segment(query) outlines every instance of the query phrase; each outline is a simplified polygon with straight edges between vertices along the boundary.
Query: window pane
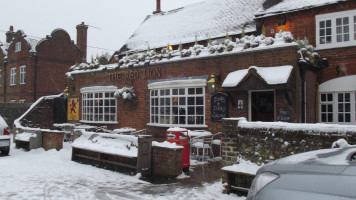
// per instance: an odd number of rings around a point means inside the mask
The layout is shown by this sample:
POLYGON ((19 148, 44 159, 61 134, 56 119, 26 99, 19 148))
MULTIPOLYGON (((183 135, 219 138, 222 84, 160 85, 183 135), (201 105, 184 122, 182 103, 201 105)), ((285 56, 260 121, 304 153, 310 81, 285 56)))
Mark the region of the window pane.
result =
POLYGON ((195 97, 188 97, 188 105, 195 105, 195 97))
POLYGON ((180 97, 179 100, 179 105, 186 105, 186 102, 185 97, 180 97))
POLYGON ((326 112, 333 112, 333 106, 334 105, 330 104, 328 106, 328 111, 326 112))
POLYGON ((338 122, 344 122, 344 118, 343 114, 338 114, 338 122))
POLYGON ((331 20, 326 20, 326 27, 331 27, 331 20))
POLYGON ((193 95, 191 94, 195 94, 195 88, 189 88, 188 90, 188 94, 193 95))
POLYGON ((350 114, 345 114, 345 122, 351 122, 351 118, 350 114))
POLYGON ((345 93, 345 102, 350 102, 350 93, 345 93))
POLYGON ((333 101, 333 95, 331 94, 327 94, 328 98, 328 101, 333 101))
POLYGON ((324 102, 326 101, 326 94, 321 94, 321 101, 324 102))
POLYGON ((196 105, 203 105, 204 104, 203 97, 197 97, 196 100, 196 105))
POLYGON ((185 89, 179 89, 179 95, 185 95, 185 89))
POLYGON ((178 89, 173 89, 173 91, 172 89, 173 93, 172 91, 173 95, 178 95, 178 89))
POLYGON ((328 114, 328 122, 332 122, 333 120, 333 114, 328 114))
POLYGON ((195 115, 195 107, 188 107, 188 115, 195 115))
POLYGON ((196 88, 196 94, 203 94, 203 89, 201 88, 196 88))
POLYGON ((319 22, 320 28, 325 28, 325 21, 321 21, 319 22))
POLYGON ((339 102, 343 102, 344 100, 342 92, 341 94, 338 94, 338 100, 339 102))
POLYGON ((326 119, 327 114, 326 116, 326 114, 322 114, 321 117, 321 121, 323 122, 327 122, 326 119))

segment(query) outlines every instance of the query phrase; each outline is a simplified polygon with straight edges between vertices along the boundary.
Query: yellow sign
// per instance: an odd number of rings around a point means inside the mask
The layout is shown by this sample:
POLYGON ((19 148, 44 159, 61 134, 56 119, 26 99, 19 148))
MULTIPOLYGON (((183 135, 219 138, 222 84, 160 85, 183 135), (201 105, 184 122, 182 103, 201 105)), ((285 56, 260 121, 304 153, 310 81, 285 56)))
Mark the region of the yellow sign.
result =
POLYGON ((79 120, 79 98, 70 98, 68 99, 67 114, 67 120, 70 121, 75 120, 79 120))

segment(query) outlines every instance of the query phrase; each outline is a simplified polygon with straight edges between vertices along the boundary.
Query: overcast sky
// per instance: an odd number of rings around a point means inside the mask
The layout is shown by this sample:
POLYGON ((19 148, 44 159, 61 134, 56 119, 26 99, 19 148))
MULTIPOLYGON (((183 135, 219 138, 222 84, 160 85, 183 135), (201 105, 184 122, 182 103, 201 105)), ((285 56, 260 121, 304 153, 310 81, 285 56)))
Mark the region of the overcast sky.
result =
MULTIPOLYGON (((6 42, 5 32, 9 30, 10 25, 14 26, 15 31, 21 29, 29 36, 44 37, 51 34, 54 29, 61 28, 67 31, 70 35, 72 40, 76 41, 76 25, 82 22, 89 25, 88 34, 88 46, 102 48, 111 50, 118 50, 126 41, 142 22, 146 16, 151 14, 156 8, 156 0, 1 0, 0 23, 0 41, 6 42)), ((161 10, 166 11, 196 3, 205 0, 161 0, 161 10)), ((94 56, 108 50, 97 49, 88 47, 88 60, 93 54, 94 56)), ((108 51, 111 55, 113 51, 108 51)))

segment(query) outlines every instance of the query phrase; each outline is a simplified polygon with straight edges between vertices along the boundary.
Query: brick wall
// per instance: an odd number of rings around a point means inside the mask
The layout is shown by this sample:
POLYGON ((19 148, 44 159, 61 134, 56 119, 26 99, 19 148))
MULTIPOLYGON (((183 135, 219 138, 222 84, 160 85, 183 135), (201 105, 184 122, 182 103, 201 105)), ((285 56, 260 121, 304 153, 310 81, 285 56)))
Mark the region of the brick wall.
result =
POLYGON ((43 148, 47 151, 47 150, 54 149, 59 150, 63 148, 63 140, 64 132, 62 131, 42 131, 42 144, 43 148))
POLYGON ((22 126, 34 128, 48 129, 52 129, 53 127, 53 99, 45 99, 38 103, 36 107, 29 112, 20 122, 22 126))
MULTIPOLYGON (((283 27, 283 31, 291 31, 295 39, 302 39, 307 38, 312 46, 316 47, 316 31, 315 16, 321 14, 325 14, 356 9, 356 1, 348 1, 346 2, 339 2, 336 4, 318 7, 290 13, 273 16, 260 19, 257 19, 257 23, 261 26, 264 25, 266 30, 266 36, 271 36, 273 37, 275 33, 279 31, 281 27, 278 27, 278 19, 285 18, 287 22, 287 25, 283 27)), ((351 75, 356 75, 356 47, 355 46, 351 47, 339 48, 335 48, 324 50, 316 50, 322 57, 328 58, 329 62, 329 67, 325 69, 318 74, 318 82, 322 83, 326 81, 340 76, 351 75), (347 70, 347 75, 340 71, 339 75, 336 74, 336 67, 342 63, 344 63, 347 70)))
MULTIPOLYGON (((109 70, 98 72, 93 72, 73 75, 74 80, 67 80, 75 89, 71 95, 81 99, 80 88, 101 85, 114 85, 121 89, 124 86, 133 86, 137 95, 138 102, 136 107, 132 108, 127 107, 118 103, 117 109, 118 125, 108 125, 109 130, 120 127, 132 127, 138 130, 147 128, 147 133, 152 135, 159 140, 164 140, 165 134, 168 127, 163 127, 145 126, 149 122, 150 96, 147 86, 149 81, 176 78, 184 78, 198 76, 208 77, 212 74, 220 74, 222 82, 230 72, 255 66, 265 67, 272 66, 292 65, 294 67, 293 72, 287 87, 291 90, 291 95, 292 103, 295 108, 295 122, 301 122, 301 94, 300 89, 301 85, 299 73, 299 68, 297 64, 297 54, 298 48, 295 44, 291 46, 260 50, 241 52, 229 55, 215 55, 210 57, 181 60, 162 63, 152 64, 148 66, 135 67, 132 69, 123 68, 118 70, 109 70), (120 80, 112 80, 110 75, 114 73, 119 75, 123 78, 120 80), (126 76, 128 74, 136 74, 130 78, 126 76)), ((238 112, 237 105, 229 101, 229 117, 247 117, 248 100, 248 92, 231 91, 233 99, 240 98, 245 100, 244 110, 238 112)), ((211 122, 211 106, 210 102, 211 96, 206 87, 205 104, 205 122, 207 126, 207 130, 215 133, 221 130, 221 122, 211 122)), ((241 86, 242 90, 261 89, 255 87, 256 82, 252 81, 247 85, 241 86)), ((273 89, 275 88, 283 90, 284 86, 266 86, 259 84, 262 88, 273 89)), ((308 106, 308 109, 315 112, 315 107, 308 106)), ((277 101, 277 104, 285 105, 284 101, 277 101)), ((315 98, 315 94, 310 94, 312 99, 315 98)), ((223 88, 219 88, 221 92, 225 92, 223 88)), ((309 86, 314 88, 316 84, 309 86)), ((284 97, 284 93, 279 96, 284 97)))
POLYGON ((174 177, 180 175, 182 172, 182 149, 173 149, 154 146, 152 148, 152 173, 156 176, 172 176, 174 177))
POLYGON ((14 127, 13 126, 13 122, 18 118, 24 113, 28 110, 27 109, 31 106, 31 104, 25 103, 0 103, 0 114, 5 120, 10 128, 14 127))
POLYGON ((227 119, 223 121, 223 130, 221 143, 222 149, 222 166, 232 165, 238 161, 237 157, 241 157, 247 160, 249 160, 260 165, 264 164, 276 159, 299 153, 320 149, 331 148, 333 142, 334 142, 341 138, 345 139, 351 144, 356 144, 356 136, 355 132, 344 132, 342 133, 306 131, 301 130, 287 131, 282 129, 264 128, 242 128, 238 126, 238 119, 227 119))

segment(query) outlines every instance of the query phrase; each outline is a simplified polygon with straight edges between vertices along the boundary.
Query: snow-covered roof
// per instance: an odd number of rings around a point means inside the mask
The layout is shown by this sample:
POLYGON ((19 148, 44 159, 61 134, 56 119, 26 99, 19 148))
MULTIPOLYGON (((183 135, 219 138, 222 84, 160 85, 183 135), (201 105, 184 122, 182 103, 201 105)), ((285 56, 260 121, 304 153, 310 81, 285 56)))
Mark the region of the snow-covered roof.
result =
POLYGON ((256 18, 259 18, 271 16, 286 13, 293 12, 312 8, 317 7, 333 4, 340 2, 344 2, 349 0, 296 0, 282 0, 281 2, 271 7, 264 9, 259 10, 256 14, 256 18))
POLYGON ((9 45, 9 43, 7 43, 0 41, 0 49, 6 57, 7 54, 7 52, 9 45))
POLYGON ((228 75, 224 81, 222 85, 224 87, 235 87, 248 75, 250 70, 252 69, 256 70, 257 74, 270 85, 283 84, 287 83, 288 80, 293 69, 293 66, 289 65, 285 65, 287 66, 266 67, 260 67, 252 66, 247 69, 238 70, 230 73, 228 75))
POLYGON ((31 49, 30 51, 32 52, 36 52, 36 47, 40 40, 32 38, 27 37, 25 38, 29 45, 30 45, 31 49))
POLYGON ((158 13, 153 15, 149 15, 128 40, 125 46, 130 50, 145 50, 149 47, 151 48, 164 47, 168 44, 175 45, 182 43, 188 43, 193 42, 196 40, 206 40, 209 38, 225 37, 228 32, 229 35, 240 34, 242 31, 243 26, 245 26, 245 32, 251 32, 256 30, 254 19, 256 11, 262 8, 262 3, 266 0, 251 0, 247 1, 243 0, 208 0, 206 1, 194 4, 171 11, 158 13))
POLYGON ((280 32, 275 34, 275 38, 269 37, 265 37, 264 35, 256 36, 249 36, 247 35, 239 39, 237 38, 235 43, 228 39, 221 44, 216 41, 213 42, 207 46, 199 45, 195 45, 188 49, 168 51, 169 50, 161 51, 160 53, 153 50, 145 52, 138 52, 134 54, 125 56, 119 60, 117 64, 100 65, 98 64, 90 64, 84 63, 73 65, 66 74, 67 77, 73 80, 74 78, 72 75, 87 73, 98 72, 109 70, 115 70, 132 67, 139 67, 162 63, 174 62, 183 60, 198 59, 223 55, 228 55, 241 53, 251 51, 257 51, 277 48, 292 47, 298 47, 298 46, 290 32, 280 32))

